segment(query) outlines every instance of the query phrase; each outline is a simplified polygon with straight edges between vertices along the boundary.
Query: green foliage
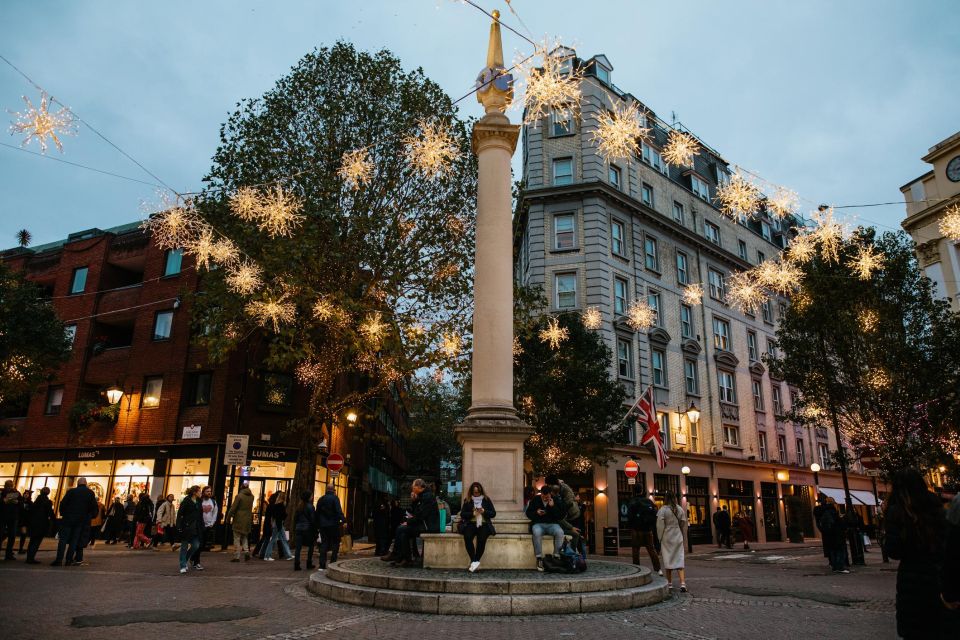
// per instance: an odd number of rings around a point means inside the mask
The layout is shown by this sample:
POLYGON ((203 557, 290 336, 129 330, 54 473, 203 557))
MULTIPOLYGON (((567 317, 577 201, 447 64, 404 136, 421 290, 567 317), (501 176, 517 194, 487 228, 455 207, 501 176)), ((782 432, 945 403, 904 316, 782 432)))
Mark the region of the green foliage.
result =
POLYGON ((72 426, 76 429, 81 432, 91 425, 98 423, 102 424, 115 425, 119 417, 120 403, 104 406, 97 402, 88 400, 78 400, 71 409, 69 415, 69 419, 72 426))
POLYGON ((0 263, 0 415, 5 405, 14 406, 49 378, 50 373, 69 358, 70 341, 65 334, 64 324, 59 320, 50 302, 42 300, 42 290, 18 272, 12 271, 0 263))
POLYGON ((575 469, 583 472, 591 463, 608 461, 607 447, 624 442, 622 429, 616 426, 622 417, 626 395, 622 386, 610 376, 611 352, 599 334, 585 328, 578 314, 563 314, 558 317, 559 325, 568 330, 569 336, 556 351, 539 339, 539 331, 546 327, 549 316, 539 314, 544 302, 538 290, 520 289, 515 297, 515 325, 522 353, 516 357, 514 370, 516 403, 520 417, 536 430, 527 444, 526 453, 537 473, 575 469))
POLYGON ((452 384, 438 382, 431 377, 418 376, 412 380, 407 393, 410 409, 409 433, 406 439, 407 449, 408 473, 439 478, 442 462, 459 465, 462 451, 454 432, 455 427, 466 417, 468 403, 465 396, 452 384))
POLYGON ((448 96, 420 70, 406 72, 390 52, 364 53, 343 42, 308 54, 262 98, 243 101, 221 129, 221 142, 206 180, 209 186, 197 208, 208 223, 231 238, 264 272, 264 287, 248 299, 227 290, 224 269, 205 274, 202 293, 195 298, 195 325, 215 327, 201 339, 215 357, 224 357, 243 339, 259 330, 266 333, 267 366, 288 370, 303 362, 315 363, 318 374, 311 381, 315 412, 328 416, 382 392, 391 378, 450 360, 436 348, 444 334, 465 335, 469 316, 474 228, 476 170, 467 123, 459 120, 448 96), (231 214, 227 196, 239 187, 260 185, 278 180, 303 202, 304 223, 288 238, 273 238, 231 214), (460 154, 449 173, 435 179, 421 174, 407 162, 404 138, 417 134, 419 120, 448 122, 460 154), (296 321, 261 328, 243 309, 252 300, 280 300, 296 305, 296 321), (374 166, 372 179, 355 190, 338 175, 343 153, 366 147, 374 166), (370 374, 368 384, 347 395, 336 385, 343 375, 359 370, 370 374), (386 328, 379 341, 367 338, 361 329, 363 322, 378 312, 386 328), (343 313, 332 320, 315 319, 311 308, 322 299, 343 313), (410 331, 419 322, 423 333, 410 331))
POLYGON ((958 390, 960 386, 960 318, 950 312, 947 302, 934 298, 930 281, 919 270, 909 238, 903 233, 886 233, 877 238, 874 229, 860 229, 841 247, 839 263, 818 257, 805 266, 802 287, 781 323, 777 335, 780 357, 768 360, 771 370, 799 389, 803 397, 793 417, 799 420, 832 426, 834 418, 856 452, 871 450, 880 457, 883 470, 888 473, 907 466, 924 468, 934 463, 957 445, 958 390), (858 278, 848 264, 862 247, 870 247, 883 256, 883 267, 867 280, 858 278))

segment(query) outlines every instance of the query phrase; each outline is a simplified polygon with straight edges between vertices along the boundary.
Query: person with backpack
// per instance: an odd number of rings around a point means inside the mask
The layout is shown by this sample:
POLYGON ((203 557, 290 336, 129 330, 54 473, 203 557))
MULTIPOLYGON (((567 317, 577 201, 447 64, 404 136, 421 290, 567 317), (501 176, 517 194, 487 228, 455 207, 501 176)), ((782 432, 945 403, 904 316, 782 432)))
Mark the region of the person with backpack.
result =
POLYGON ((651 499, 642 494, 634 497, 628 505, 628 524, 632 533, 632 556, 633 564, 640 565, 640 547, 645 547, 653 565, 654 570, 662 575, 660 559, 655 547, 654 534, 657 524, 657 508, 651 499))
POLYGON ((669 590, 672 592, 672 571, 677 571, 680 581, 680 591, 686 593, 687 589, 685 582, 685 552, 687 532, 687 514, 678 506, 676 493, 667 492, 665 496, 665 503, 657 513, 657 530, 661 543, 661 554, 669 590))
POLYGON ((832 571, 836 573, 848 574, 851 572, 845 568, 845 546, 844 535, 846 526, 837 509, 835 499, 828 497, 821 510, 818 525, 823 537, 823 543, 827 551, 832 571))

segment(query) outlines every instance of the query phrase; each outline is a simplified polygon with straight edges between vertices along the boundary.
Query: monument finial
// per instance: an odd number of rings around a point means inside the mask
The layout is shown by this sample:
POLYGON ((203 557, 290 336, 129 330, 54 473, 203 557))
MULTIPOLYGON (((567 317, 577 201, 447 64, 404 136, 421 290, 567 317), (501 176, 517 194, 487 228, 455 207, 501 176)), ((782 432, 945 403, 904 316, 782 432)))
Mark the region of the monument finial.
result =
POLYGON ((494 69, 499 68, 503 68, 504 64, 502 41, 499 18, 501 13, 495 9, 492 13, 494 20, 490 28, 490 33, 486 67, 494 69))

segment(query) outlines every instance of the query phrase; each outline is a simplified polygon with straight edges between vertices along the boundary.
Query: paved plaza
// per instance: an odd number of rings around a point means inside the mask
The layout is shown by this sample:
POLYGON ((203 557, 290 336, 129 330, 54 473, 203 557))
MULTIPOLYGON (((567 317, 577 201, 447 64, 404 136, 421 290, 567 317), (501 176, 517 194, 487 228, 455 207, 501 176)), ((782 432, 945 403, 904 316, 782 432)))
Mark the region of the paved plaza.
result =
MULTIPOLYGON (((50 568, 53 550, 49 541, 38 556, 43 565, 27 566, 22 560, 0 563, 0 633, 3 639, 138 637, 225 639, 360 638, 430 638, 485 639, 627 638, 696 640, 712 638, 830 638, 883 640, 895 638, 894 609, 895 562, 883 565, 877 552, 867 555, 868 565, 849 575, 830 575, 819 549, 802 545, 719 552, 703 546, 688 561, 690 594, 677 594, 667 602, 647 608, 598 614, 497 618, 469 616, 430 616, 359 608, 327 602, 306 592, 307 572, 293 572, 291 561, 230 563, 231 553, 207 553, 202 561, 207 570, 179 576, 176 553, 168 551, 136 551, 99 545, 85 554, 85 567, 50 568)), ((345 557, 369 557, 369 550, 345 557)))

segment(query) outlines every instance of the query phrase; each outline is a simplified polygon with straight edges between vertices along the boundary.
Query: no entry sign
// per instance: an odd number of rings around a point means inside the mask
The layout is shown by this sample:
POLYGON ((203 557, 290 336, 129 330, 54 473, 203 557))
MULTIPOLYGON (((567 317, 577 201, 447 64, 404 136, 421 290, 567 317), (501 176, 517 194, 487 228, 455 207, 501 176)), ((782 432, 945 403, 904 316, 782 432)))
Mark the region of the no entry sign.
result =
POLYGON ((344 459, 342 455, 337 453, 333 453, 328 456, 326 463, 326 466, 329 471, 334 472, 339 472, 344 465, 344 459))
POLYGON ((628 460, 624 466, 624 472, 627 478, 636 478, 639 473, 639 466, 636 461, 632 460, 628 460))

